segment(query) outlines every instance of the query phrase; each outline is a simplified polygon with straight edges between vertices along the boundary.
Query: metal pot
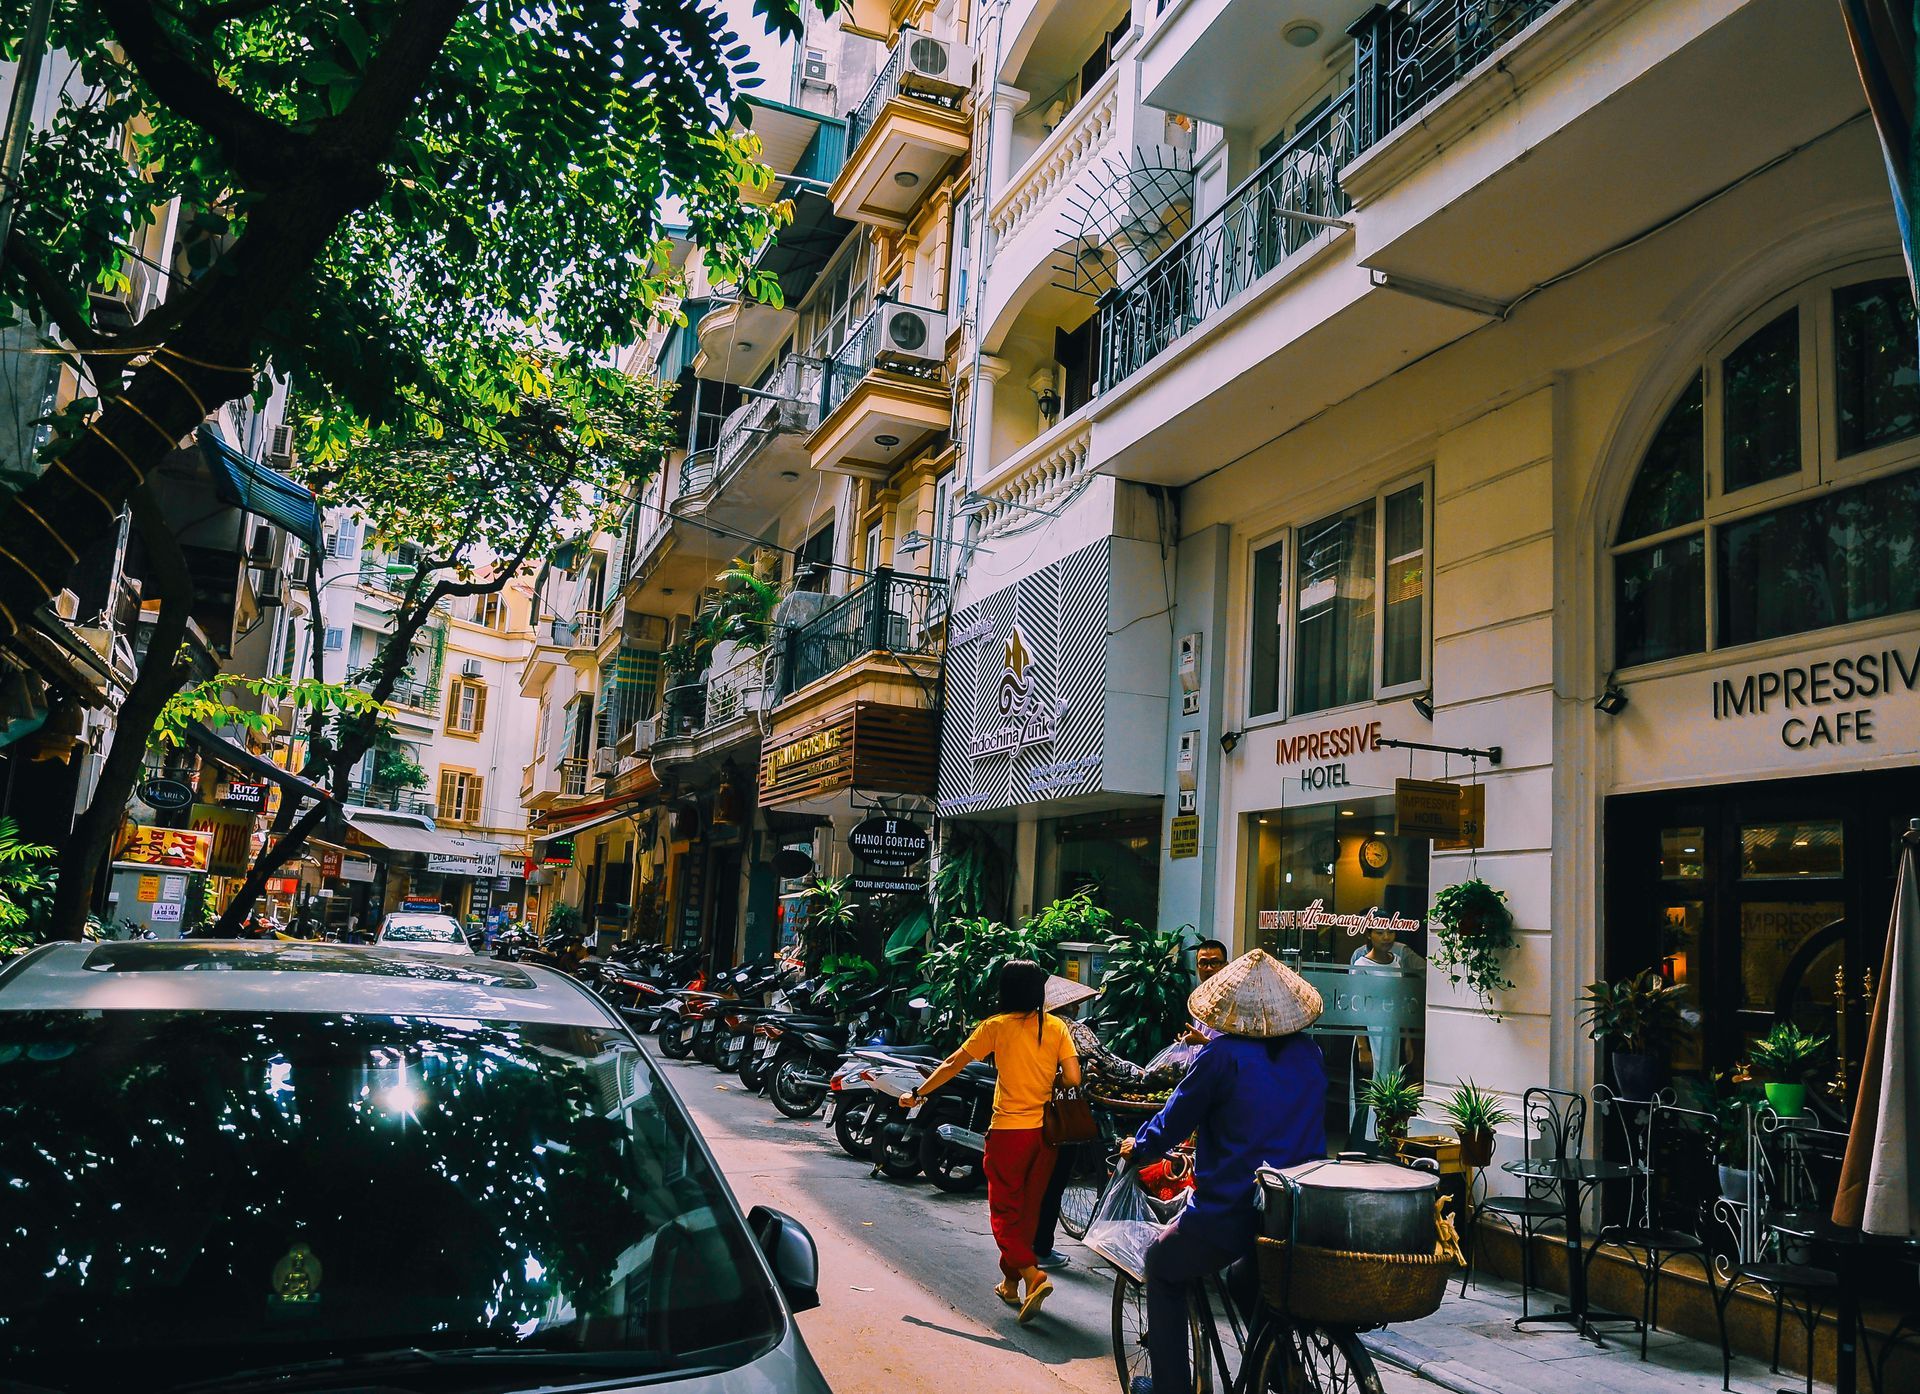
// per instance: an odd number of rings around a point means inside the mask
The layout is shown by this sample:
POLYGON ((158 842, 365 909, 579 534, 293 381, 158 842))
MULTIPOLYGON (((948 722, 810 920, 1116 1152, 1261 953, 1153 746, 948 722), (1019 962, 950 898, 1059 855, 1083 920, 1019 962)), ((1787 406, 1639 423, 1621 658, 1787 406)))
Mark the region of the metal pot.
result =
POLYGON ((1432 1254, 1438 1241, 1434 1211, 1439 1179, 1432 1173, 1375 1161, 1314 1161, 1282 1170, 1263 1168, 1258 1174, 1265 1201, 1265 1232, 1268 1237, 1322 1248, 1368 1253, 1432 1254))

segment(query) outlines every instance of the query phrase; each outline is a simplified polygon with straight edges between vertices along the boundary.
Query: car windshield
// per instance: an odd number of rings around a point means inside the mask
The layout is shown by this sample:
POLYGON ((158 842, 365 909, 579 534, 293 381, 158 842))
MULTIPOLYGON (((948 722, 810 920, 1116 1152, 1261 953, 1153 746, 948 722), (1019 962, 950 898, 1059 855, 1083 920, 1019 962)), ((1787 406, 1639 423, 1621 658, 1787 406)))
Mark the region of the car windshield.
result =
POLYGON ((542 1356, 535 1384, 568 1383, 549 1361, 579 1356, 583 1378, 745 1363, 778 1339, 783 1319, 763 1269, 686 1120, 632 1040, 613 1030, 515 1022, 285 1013, 0 1011, 0 1173, 8 1190, 0 1236, 0 1375, 56 1391, 124 1386, 155 1390, 298 1361, 376 1351, 500 1347, 542 1356))
POLYGON ((389 920, 381 934, 382 940, 402 942, 465 942, 456 920, 449 917, 435 916, 389 920))

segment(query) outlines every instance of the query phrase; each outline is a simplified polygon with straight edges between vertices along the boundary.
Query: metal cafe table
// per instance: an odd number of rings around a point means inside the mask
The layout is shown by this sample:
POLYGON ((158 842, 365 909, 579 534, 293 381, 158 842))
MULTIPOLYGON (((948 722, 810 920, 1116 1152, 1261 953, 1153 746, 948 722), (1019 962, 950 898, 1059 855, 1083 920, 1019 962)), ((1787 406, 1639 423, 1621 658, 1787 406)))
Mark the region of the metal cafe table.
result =
POLYGON ((1516 1330, 1530 1323, 1565 1324, 1598 1343, 1598 1335, 1591 1330, 1591 1319, 1597 1315, 1612 1320, 1631 1320, 1613 1313, 1594 1313, 1589 1305, 1582 1213, 1586 1191, 1601 1184, 1629 1179, 1646 1173, 1645 1166, 1594 1158, 1574 1157, 1522 1158, 1504 1163, 1501 1170, 1527 1181, 1550 1183, 1558 1187, 1562 1202, 1568 1269, 1568 1307, 1515 1319, 1516 1330))

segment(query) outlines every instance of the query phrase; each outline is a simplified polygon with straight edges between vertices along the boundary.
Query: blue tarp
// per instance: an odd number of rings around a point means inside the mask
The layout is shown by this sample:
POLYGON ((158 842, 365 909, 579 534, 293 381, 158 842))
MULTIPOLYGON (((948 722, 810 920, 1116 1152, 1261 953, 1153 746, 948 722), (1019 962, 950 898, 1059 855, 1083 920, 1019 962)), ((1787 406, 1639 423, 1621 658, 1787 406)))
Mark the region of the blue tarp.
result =
POLYGON ((310 489, 261 463, 256 462, 226 443, 216 428, 202 424, 197 437, 212 472, 217 496, 227 503, 276 524, 307 544, 316 553, 321 549, 321 510, 310 489))

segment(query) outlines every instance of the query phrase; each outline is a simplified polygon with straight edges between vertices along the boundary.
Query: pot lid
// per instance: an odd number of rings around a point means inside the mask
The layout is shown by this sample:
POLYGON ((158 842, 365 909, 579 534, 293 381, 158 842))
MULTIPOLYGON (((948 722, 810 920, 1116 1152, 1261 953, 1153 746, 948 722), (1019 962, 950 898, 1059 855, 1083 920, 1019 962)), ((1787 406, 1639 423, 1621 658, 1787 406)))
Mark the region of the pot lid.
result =
POLYGON ((1274 1178, 1285 1177, 1302 1189, 1350 1191, 1432 1191, 1438 1188, 1438 1177, 1432 1173, 1377 1161, 1322 1160, 1309 1162, 1285 1169, 1261 1168, 1262 1181, 1275 1187, 1285 1184, 1274 1178))

